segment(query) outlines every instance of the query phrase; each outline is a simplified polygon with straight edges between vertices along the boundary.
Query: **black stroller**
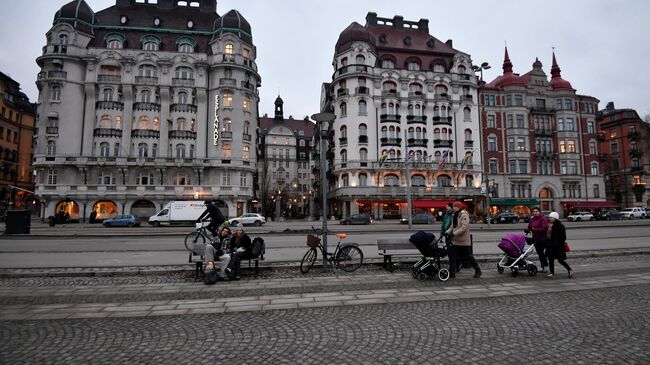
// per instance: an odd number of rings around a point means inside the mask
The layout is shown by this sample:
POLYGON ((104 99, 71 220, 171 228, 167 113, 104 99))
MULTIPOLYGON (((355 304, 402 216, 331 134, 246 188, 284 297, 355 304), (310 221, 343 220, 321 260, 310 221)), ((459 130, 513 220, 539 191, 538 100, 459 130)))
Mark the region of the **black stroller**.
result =
POLYGON ((446 268, 442 268, 441 261, 447 254, 447 247, 441 247, 440 244, 444 236, 440 236, 436 241, 434 234, 420 231, 410 237, 409 241, 414 244, 417 249, 422 253, 423 257, 412 266, 412 273, 413 277, 421 281, 425 280, 428 276, 437 276, 440 281, 447 281, 450 277, 450 271, 446 268))

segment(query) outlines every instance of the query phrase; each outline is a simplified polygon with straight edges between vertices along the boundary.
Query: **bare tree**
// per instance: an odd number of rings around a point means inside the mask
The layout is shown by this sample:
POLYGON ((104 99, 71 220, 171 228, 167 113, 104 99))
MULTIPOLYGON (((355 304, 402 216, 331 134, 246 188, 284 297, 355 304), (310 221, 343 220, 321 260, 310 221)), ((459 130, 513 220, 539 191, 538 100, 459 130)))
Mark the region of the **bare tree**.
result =
POLYGON ((258 180, 259 188, 259 198, 261 202, 262 210, 262 215, 269 217, 272 205, 271 196, 272 194, 271 189, 272 183, 271 185, 270 177, 269 164, 267 156, 263 156, 265 157, 257 161, 259 167, 258 172, 259 182, 258 180))

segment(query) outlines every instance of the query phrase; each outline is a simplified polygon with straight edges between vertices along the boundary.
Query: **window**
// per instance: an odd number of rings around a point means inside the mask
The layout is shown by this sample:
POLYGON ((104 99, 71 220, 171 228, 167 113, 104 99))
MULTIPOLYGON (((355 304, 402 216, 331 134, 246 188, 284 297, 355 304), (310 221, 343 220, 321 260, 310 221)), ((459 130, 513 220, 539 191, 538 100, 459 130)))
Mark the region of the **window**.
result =
POLYGON ((190 185, 190 180, 187 174, 188 173, 181 172, 177 172, 174 176, 174 177, 173 181, 174 185, 179 185, 181 186, 186 185, 190 185))
POLYGON ((99 127, 102 128, 111 128, 112 126, 112 120, 110 115, 102 115, 100 119, 99 127))
POLYGON ((559 149, 560 153, 566 153, 566 141, 562 140, 560 140, 559 143, 559 149))
POLYGON ((140 143, 138 146, 138 157, 142 158, 146 158, 147 156, 148 151, 148 147, 146 143, 140 143))
POLYGON ((396 175, 392 174, 391 174, 384 176, 384 186, 399 186, 399 179, 396 175))
POLYGON ((230 108, 234 107, 233 106, 233 93, 230 91, 224 91, 223 96, 223 107, 230 108))
POLYGON ((567 151, 568 149, 568 153, 576 153, 576 149, 575 142, 574 140, 569 140, 566 142, 568 142, 567 147, 568 145, 567 151))
POLYGON ((465 107, 463 110, 463 114, 464 122, 471 122, 471 110, 469 107, 465 107))
POLYGON ((506 106, 512 106, 512 97, 511 95, 507 95, 506 98, 506 106))
POLYGON ((367 104, 364 100, 360 100, 358 104, 358 109, 359 115, 366 115, 367 113, 367 104))
POLYGON ((496 96, 493 94, 488 94, 486 95, 485 96, 485 105, 490 106, 496 106, 496 96))
POLYGON ((562 118, 558 118, 557 122, 558 126, 557 130, 560 131, 564 131, 564 120, 562 118))
POLYGON ((433 67, 433 72, 440 73, 444 73, 445 71, 445 66, 440 64, 434 64, 433 67))
POLYGON ((110 153, 110 147, 108 143, 107 142, 104 142, 100 143, 100 148, 99 153, 101 157, 109 157, 110 153))
POLYGON ((381 67, 385 69, 393 69, 394 67, 394 63, 392 60, 388 59, 383 59, 381 63, 381 67))
POLYGON ((179 118, 177 119, 176 130, 181 131, 182 131, 186 130, 187 126, 187 123, 185 118, 179 118))
POLYGON ((249 96, 244 96, 243 101, 243 111, 248 112, 250 112, 251 101, 249 96))
POLYGON ((597 145, 595 141, 589 141, 589 153, 592 155, 596 155, 597 153, 597 145))
POLYGON ((102 96, 103 94, 103 101, 112 101, 113 99, 113 89, 111 88, 105 88, 103 91, 102 96))
POLYGON ((493 115, 487 115, 487 128, 496 128, 495 116, 493 115))
POLYGON ((247 174, 244 172, 240 172, 240 186, 242 187, 246 187, 247 185, 247 174))
POLYGON ((244 47, 242 53, 243 58, 247 60, 250 58, 250 49, 244 47))
POLYGON ((146 41, 148 42, 143 43, 142 49, 146 51, 157 51, 158 49, 158 45, 156 42, 150 41, 146 41))
POLYGON ((489 173, 492 174, 498 174, 498 161, 495 159, 491 159, 489 162, 489 173))
POLYGON ((154 117, 153 124, 153 129, 155 130, 159 130, 159 119, 158 117, 154 117))
POLYGON ((575 127, 574 123, 573 118, 567 118, 565 122, 565 130, 568 131, 575 131, 575 127))
POLYGON ((407 63, 407 69, 410 71, 419 71, 420 69, 420 64, 417 62, 411 61, 407 63))
POLYGON ((245 121, 244 123, 244 127, 243 134, 246 135, 250 135, 250 123, 249 121, 245 121))
POLYGON ((340 155, 341 153, 341 162, 342 164, 346 164, 347 162, 347 151, 345 150, 341 150, 340 155))
POLYGON ((97 183, 99 185, 111 185, 115 184, 114 176, 110 172, 102 171, 98 174, 97 183))
POLYGON ((359 174, 359 186, 367 186, 367 175, 368 174, 363 173, 359 174))
POLYGON ((517 161, 515 160, 509 160, 509 167, 510 171, 508 171, 512 174, 516 174, 517 172, 516 167, 517 169, 517 161))
POLYGON ((519 128, 525 128, 524 121, 524 116, 520 114, 517 114, 516 117, 516 127, 519 128))
POLYGON ((56 185, 58 180, 57 177, 57 170, 55 169, 48 169, 47 178, 47 184, 50 185, 56 185))
POLYGON ((140 94, 140 102, 147 103, 149 103, 151 100, 151 95, 150 91, 145 89, 146 90, 142 90, 140 94))
POLYGON ((190 146, 189 158, 191 159, 194 158, 195 154, 195 147, 192 143, 190 146))
POLYGON ((347 114, 347 104, 344 102, 343 101, 340 105, 340 110, 341 116, 346 116, 347 114))
POLYGON ((366 136, 367 138, 367 126, 364 124, 360 124, 359 127, 359 135, 362 136, 366 136))
POLYGON ((519 94, 515 95, 514 98, 515 106, 523 106, 523 96, 519 94))
POLYGON ((223 121, 223 132, 228 132, 228 133, 232 132, 232 123, 231 119, 227 118, 226 117, 223 121))
POLYGON ((51 101, 60 101, 61 99, 61 88, 58 86, 53 86, 51 89, 51 101))
MULTIPOLYGON (((157 157, 158 146, 157 143, 154 143, 152 146, 152 157, 157 157)), ((119 146, 119 144, 116 144, 116 146, 119 146)))
POLYGON ((56 153, 56 142, 53 140, 51 140, 47 142, 47 148, 46 155, 49 156, 54 156, 56 153))
POLYGON ((180 79, 187 80, 191 80, 194 78, 193 75, 193 71, 191 68, 187 67, 177 67, 175 73, 175 78, 180 79))
POLYGON ((573 161, 570 161, 568 167, 569 165, 569 174, 578 174, 577 162, 573 161))
POLYGON ((437 179, 437 185, 440 187, 451 187, 452 183, 452 178, 446 175, 440 175, 437 179))
POLYGON ((225 46, 225 54, 228 55, 232 55, 233 53, 233 44, 229 43, 228 42, 225 46))
POLYGON ((598 184, 594 184, 593 187, 593 195, 595 198, 599 198, 600 197, 599 186, 598 184))
POLYGON ((525 138, 521 137, 518 137, 517 139, 517 143, 516 147, 517 151, 525 151, 526 149, 526 143, 525 138))
POLYGON ((185 145, 183 144, 177 144, 175 150, 176 154, 176 158, 180 159, 184 159, 186 155, 185 152, 185 145))
POLYGON ((515 151, 515 139, 514 137, 510 137, 508 140, 508 151, 515 151))
POLYGON ((178 45, 178 52, 183 53, 193 53, 194 51, 194 46, 188 43, 183 43, 178 45))
POLYGON ((367 149, 363 148, 362 147, 359 151, 360 161, 362 162, 366 162, 367 160, 367 149))
POLYGON ((154 181, 153 174, 151 173, 140 173, 137 177, 136 175, 135 184, 138 185, 154 185, 154 181))
POLYGON ((228 161, 231 157, 231 146, 229 143, 225 143, 222 145, 222 149, 221 156, 222 154, 222 159, 228 159, 228 161))
POLYGON ((519 173, 522 174, 527 174, 528 172, 527 165, 527 161, 525 160, 519 160, 519 173))
POLYGON ((611 141, 610 144, 610 152, 613 153, 618 153, 619 151, 618 146, 618 142, 616 141, 611 141))
POLYGON ((513 119, 513 115, 507 115, 506 119, 507 121, 507 128, 513 128, 514 126, 513 119))
POLYGON ((411 178, 411 185, 415 187, 424 187, 426 184, 426 180, 424 176, 420 175, 413 175, 411 178))
POLYGON ((591 165, 591 175, 593 176, 597 176, 598 174, 598 163, 596 162, 592 162, 591 165))
POLYGON ((587 122, 587 129, 588 133, 593 134, 595 133, 595 126, 594 121, 591 121, 591 120, 587 122))
POLYGON ((342 187, 348 187, 349 185, 349 176, 346 172, 345 174, 342 174, 342 187))
POLYGON ((149 118, 146 116, 142 116, 139 118, 138 127, 137 129, 149 129, 149 118))
POLYGON ((497 151, 497 141, 496 136, 492 135, 491 135, 489 136, 488 137, 488 151, 495 152, 493 151, 497 151))
POLYGON ((572 103, 571 99, 568 98, 564 100, 564 109, 567 110, 572 110, 572 103))
POLYGON ((250 157, 250 146, 246 145, 244 145, 243 148, 243 157, 242 157, 244 161, 249 161, 250 157))

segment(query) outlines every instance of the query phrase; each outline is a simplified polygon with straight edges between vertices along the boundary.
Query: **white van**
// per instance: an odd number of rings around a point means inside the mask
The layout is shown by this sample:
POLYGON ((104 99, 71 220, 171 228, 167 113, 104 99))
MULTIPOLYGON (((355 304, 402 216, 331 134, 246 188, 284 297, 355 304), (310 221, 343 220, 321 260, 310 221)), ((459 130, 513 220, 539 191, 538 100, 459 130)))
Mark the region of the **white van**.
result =
POLYGON ((206 207, 203 201, 173 201, 166 204, 160 212, 149 218, 149 224, 155 227, 159 226, 162 224, 179 224, 186 223, 193 224, 199 217, 205 211, 206 207))

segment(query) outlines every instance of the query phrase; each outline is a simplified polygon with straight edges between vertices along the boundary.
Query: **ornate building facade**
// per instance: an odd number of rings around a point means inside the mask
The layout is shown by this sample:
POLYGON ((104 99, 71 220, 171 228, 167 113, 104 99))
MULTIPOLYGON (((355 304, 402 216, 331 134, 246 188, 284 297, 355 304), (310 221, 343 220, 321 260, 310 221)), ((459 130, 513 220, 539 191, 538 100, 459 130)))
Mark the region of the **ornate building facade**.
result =
POLYGON ((485 148, 483 156, 491 195, 491 213, 502 211, 514 211, 522 215, 529 214, 531 206, 539 206, 544 210, 554 210, 565 216, 575 210, 586 210, 613 206, 613 202, 605 200, 605 189, 598 144, 596 117, 599 100, 591 96, 579 95, 569 82, 563 79, 554 53, 552 58, 551 77, 549 81, 540 61, 535 60, 530 71, 522 75, 513 72, 513 66, 506 47, 503 65, 503 74, 481 88, 483 144, 485 148))
POLYGON ((75 219, 86 219, 94 210, 99 220, 117 214, 132 214, 146 218, 171 200, 216 199, 230 217, 249 211, 256 163, 255 147, 258 118, 258 88, 262 84, 255 61, 257 56, 249 23, 234 9, 221 16, 217 14, 215 0, 186 1, 166 0, 117 0, 115 5, 95 13, 83 0, 75 0, 65 5, 55 14, 53 26, 47 33, 47 42, 37 62, 41 68, 37 83, 40 92, 38 108, 38 133, 35 161, 37 171, 36 192, 44 200, 43 217, 64 209, 75 219))
POLYGON ((365 27, 354 21, 340 35, 335 47, 332 81, 323 85, 320 110, 331 111, 337 116, 331 127, 328 152, 331 206, 331 214, 345 217, 357 213, 368 213, 376 219, 398 218, 406 214, 407 206, 406 186, 409 182, 412 187, 413 208, 417 211, 435 212, 449 201, 464 200, 472 206, 480 192, 481 174, 481 149, 478 115, 478 84, 472 70, 472 61, 469 55, 453 48, 452 41, 442 42, 429 34, 428 20, 406 21, 402 17, 382 18, 373 13, 367 14, 365 27), (406 173, 405 164, 408 159, 410 172, 406 173))

